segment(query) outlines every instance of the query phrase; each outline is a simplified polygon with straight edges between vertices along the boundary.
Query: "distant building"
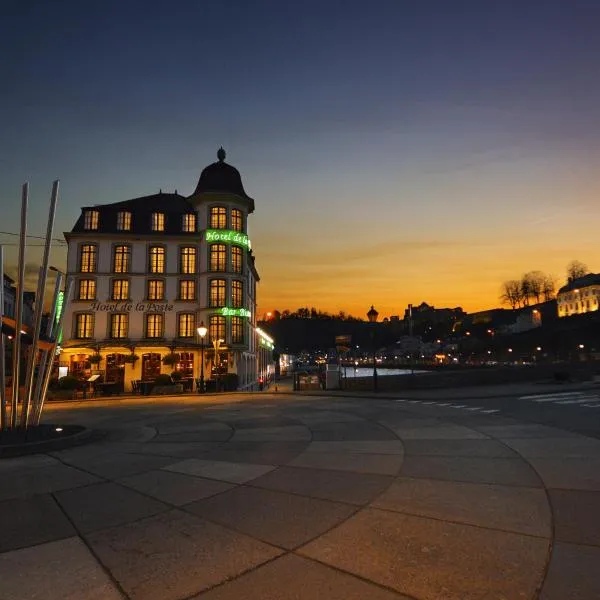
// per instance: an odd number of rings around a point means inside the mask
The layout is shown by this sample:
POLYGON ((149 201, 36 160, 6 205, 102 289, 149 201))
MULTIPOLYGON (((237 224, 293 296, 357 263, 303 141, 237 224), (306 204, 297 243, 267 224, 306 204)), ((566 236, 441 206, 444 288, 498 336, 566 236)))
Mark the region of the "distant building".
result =
POLYGON ((408 322, 412 312, 413 325, 418 326, 425 323, 435 325, 459 320, 466 315, 461 307, 451 308, 436 308, 424 302, 417 306, 411 305, 405 309, 404 316, 405 322, 408 322))
MULTIPOLYGON (((16 289, 14 280, 4 273, 4 296, 3 319, 3 331, 10 335, 14 333, 16 314, 16 289)), ((33 324, 33 318, 35 306, 35 292, 25 292, 23 296, 23 325, 27 328, 33 324)))
POLYGON ((600 274, 589 274, 573 280, 559 289, 557 296, 558 316, 564 317, 596 311, 599 309, 600 297, 600 274))

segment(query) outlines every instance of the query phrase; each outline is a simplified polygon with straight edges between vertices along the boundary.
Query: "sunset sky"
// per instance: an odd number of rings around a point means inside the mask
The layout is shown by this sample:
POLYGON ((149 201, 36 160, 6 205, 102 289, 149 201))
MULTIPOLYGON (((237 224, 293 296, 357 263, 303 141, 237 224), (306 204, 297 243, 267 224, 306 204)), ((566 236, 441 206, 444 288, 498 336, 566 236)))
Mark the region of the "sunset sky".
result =
MULTIPOLYGON (((216 150, 223 144, 228 161, 241 171, 246 190, 257 201, 249 229, 261 278, 258 311, 313 306, 332 312, 343 310, 362 317, 373 303, 382 316, 401 314, 408 302, 461 307, 470 311, 497 306, 501 282, 536 268, 554 274, 562 284, 567 262, 577 258, 599 272, 600 162, 600 3, 595 0, 339 0, 104 1, 98 2, 4 0, 0 5, 0 196, 3 232, 17 232, 20 185, 27 179, 31 186, 30 233, 43 234, 52 179, 62 180, 56 233, 71 229, 82 205, 113 202, 163 191, 193 192, 202 168, 216 159, 216 150)), ((51 259, 58 266, 66 264, 64 249, 56 248, 51 259)), ((41 249, 32 247, 28 260, 35 264, 41 249)), ((0 241, 14 244, 16 239, 2 234, 0 241)))

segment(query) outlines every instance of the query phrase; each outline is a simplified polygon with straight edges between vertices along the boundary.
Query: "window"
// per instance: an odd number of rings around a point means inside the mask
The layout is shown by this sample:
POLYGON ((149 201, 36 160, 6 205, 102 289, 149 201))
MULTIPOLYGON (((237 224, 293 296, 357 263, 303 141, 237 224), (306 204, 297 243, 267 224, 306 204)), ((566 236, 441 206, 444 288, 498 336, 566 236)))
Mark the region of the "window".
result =
POLYGON ((81 246, 80 257, 80 271, 84 273, 91 273, 96 271, 97 265, 97 246, 90 244, 85 244, 81 246))
POLYGON ((96 296, 96 281, 92 279, 83 279, 79 281, 79 287, 78 300, 94 300, 96 296))
POLYGON ((151 225, 152 231, 164 231, 165 227, 165 217, 164 213, 160 212, 152 213, 152 220, 151 225))
POLYGON ((99 222, 99 210, 84 210, 84 229, 89 230, 97 230, 99 222))
POLYGON ((81 313, 76 315, 75 328, 75 337, 78 339, 87 339, 93 337, 94 325, 94 315, 87 313, 81 313))
POLYGON ((226 246, 223 244, 212 244, 210 247, 210 271, 218 271, 222 272, 226 271, 226 246))
POLYGON ((222 279, 214 279, 210 281, 209 307, 221 307, 225 306, 226 302, 226 281, 222 279))
POLYGON ((131 230, 131 212, 127 211, 121 211, 117 213, 117 230, 123 231, 127 231, 131 230))
POLYGON ((125 279, 115 279, 112 283, 112 291, 111 296, 112 300, 125 300, 129 299, 129 281, 125 279))
POLYGON ((149 248, 149 273, 165 273, 165 251, 164 247, 158 246, 153 246, 149 248))
POLYGON ((119 245, 114 247, 113 266, 113 272, 118 273, 128 273, 130 269, 131 257, 131 247, 127 245, 119 245))
POLYGON ((182 221, 182 232, 196 232, 196 214, 193 213, 183 214, 182 221))
POLYGON ((242 273, 243 267, 243 249, 239 246, 232 246, 231 248, 232 268, 233 272, 242 273))
POLYGON ((232 343, 237 344, 244 343, 244 336, 243 319, 240 317, 231 317, 231 327, 232 343))
POLYGON ((227 229, 227 209, 224 207, 212 207, 210 210, 210 215, 209 224, 210 228, 215 229, 227 229))
POLYGON ((178 337, 193 337, 195 333, 195 315, 192 313, 180 313, 178 319, 178 337))
POLYGON ((164 315, 160 313, 152 313, 146 315, 146 336, 149 338, 155 338, 162 337, 163 335, 164 315))
POLYGON ((226 324, 225 317, 216 315, 210 316, 209 327, 209 339, 211 342, 215 340, 226 340, 225 336, 226 330, 225 331, 226 324))
POLYGON ((195 281, 191 280, 180 280, 179 285, 179 300, 195 300, 196 295, 195 292, 195 281))
POLYGON ((114 339, 123 338, 127 338, 128 324, 128 315, 126 314, 114 313, 116 314, 111 314, 110 328, 110 337, 114 339))
POLYGON ((191 274, 195 273, 196 269, 196 247, 184 247, 180 249, 180 272, 186 274, 191 274))
POLYGON ((235 279, 232 283, 232 306, 236 308, 243 307, 243 282, 235 279))
POLYGON ((148 280, 148 284, 147 295, 148 300, 164 300, 164 280, 148 280))
POLYGON ((242 211, 238 209, 231 209, 231 229, 239 232, 243 232, 243 222, 242 211))

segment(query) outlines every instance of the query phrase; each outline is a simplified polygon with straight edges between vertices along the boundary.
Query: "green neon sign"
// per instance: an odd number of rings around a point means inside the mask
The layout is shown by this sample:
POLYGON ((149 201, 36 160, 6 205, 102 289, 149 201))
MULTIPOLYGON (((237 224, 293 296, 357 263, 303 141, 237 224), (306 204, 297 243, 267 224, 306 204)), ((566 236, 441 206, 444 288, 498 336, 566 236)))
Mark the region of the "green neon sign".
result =
POLYGON ((231 308, 223 307, 221 311, 222 316, 227 316, 244 317, 251 318, 251 311, 247 309, 243 308, 231 308))
MULTIPOLYGON (((55 324, 58 325, 63 310, 64 304, 64 291, 59 291, 57 296, 56 309, 55 320, 55 324)), ((63 338, 62 333, 62 328, 58 335, 57 343, 61 343, 63 338)))
POLYGON ((206 229, 205 238, 207 242, 221 242, 239 245, 249 249, 251 248, 251 244, 247 234, 232 230, 210 229, 206 229))
POLYGON ((274 349, 275 345, 261 338, 260 341, 260 345, 263 346, 264 346, 270 349, 274 349))

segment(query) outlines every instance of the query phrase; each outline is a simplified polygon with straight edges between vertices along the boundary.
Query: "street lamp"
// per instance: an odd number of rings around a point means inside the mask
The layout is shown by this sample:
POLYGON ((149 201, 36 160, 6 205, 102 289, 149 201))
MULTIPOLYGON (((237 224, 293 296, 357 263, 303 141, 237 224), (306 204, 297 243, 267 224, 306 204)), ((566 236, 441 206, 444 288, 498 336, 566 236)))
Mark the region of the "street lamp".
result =
POLYGON ((220 365, 220 356, 219 352, 220 346, 225 341, 222 339, 216 339, 211 343, 213 343, 215 355, 216 367, 216 391, 219 391, 219 387, 220 379, 219 375, 220 365))
POLYGON ((204 385, 204 340, 208 330, 204 325, 203 320, 200 325, 197 329, 197 331, 201 341, 201 365, 200 378, 199 393, 204 393, 205 390, 204 385))
POLYGON ((379 312, 375 310, 373 304, 367 314, 368 320, 372 325, 372 329, 371 334, 373 342, 373 391, 376 392, 378 391, 377 379, 376 360, 375 328, 375 324, 377 320, 379 312))

